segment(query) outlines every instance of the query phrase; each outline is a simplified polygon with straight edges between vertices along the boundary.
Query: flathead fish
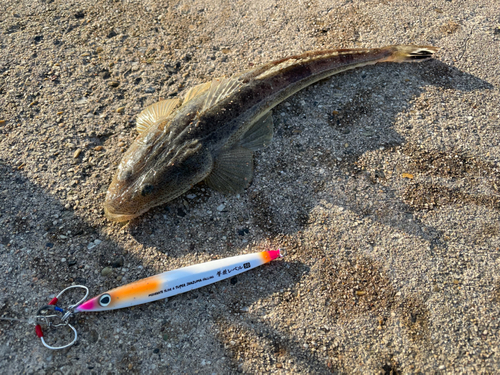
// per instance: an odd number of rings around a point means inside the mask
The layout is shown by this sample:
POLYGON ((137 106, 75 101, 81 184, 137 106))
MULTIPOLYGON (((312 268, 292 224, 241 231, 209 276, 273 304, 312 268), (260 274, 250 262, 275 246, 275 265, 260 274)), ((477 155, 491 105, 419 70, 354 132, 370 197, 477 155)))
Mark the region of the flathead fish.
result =
POLYGON ((137 217, 155 206, 166 203, 184 193, 197 183, 204 180, 211 188, 224 193, 237 193, 249 186, 253 176, 253 152, 269 145, 273 135, 272 108, 303 88, 329 76, 355 68, 382 62, 424 61, 431 57, 438 48, 430 46, 399 46, 368 49, 345 49, 314 51, 278 60, 227 78, 221 78, 190 88, 182 103, 177 99, 164 100, 148 106, 137 117, 138 137, 124 155, 107 193, 104 206, 106 216, 111 220, 121 222, 137 217))

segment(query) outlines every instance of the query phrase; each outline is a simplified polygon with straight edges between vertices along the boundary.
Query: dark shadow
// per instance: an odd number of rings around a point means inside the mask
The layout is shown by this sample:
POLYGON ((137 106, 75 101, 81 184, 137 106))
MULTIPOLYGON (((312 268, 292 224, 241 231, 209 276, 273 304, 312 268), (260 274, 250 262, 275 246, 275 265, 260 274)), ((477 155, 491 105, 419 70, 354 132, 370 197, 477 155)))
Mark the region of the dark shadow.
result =
MULTIPOLYGON (((24 176, 21 169, 13 168, 4 160, 0 160, 0 253, 1 265, 0 288, 3 292, 0 301, 0 317, 15 318, 26 320, 60 291, 71 284, 82 284, 88 287, 92 296, 126 283, 175 268, 167 262, 168 257, 160 252, 154 258, 149 251, 144 258, 126 250, 103 232, 103 228, 88 224, 87 219, 80 217, 81 211, 65 208, 60 200, 47 193, 24 176), (165 269, 158 269, 157 259, 165 260, 165 269), (107 277, 100 274, 106 266, 112 271, 107 277), (102 241, 96 245, 95 239, 102 241)), ((291 288, 309 270, 301 262, 276 261, 228 280, 161 301, 126 309, 100 313, 79 314, 71 320, 79 332, 79 339, 76 345, 68 349, 47 353, 35 335, 33 326, 27 326, 24 322, 0 321, 1 342, 0 347, 3 353, 22 353, 25 346, 23 339, 29 331, 29 351, 35 348, 37 364, 27 363, 23 369, 27 372, 43 369, 47 371, 56 370, 65 364, 68 354, 72 357, 71 366, 84 366, 89 372, 101 366, 99 346, 105 343, 121 354, 112 355, 116 367, 122 372, 136 372, 144 359, 132 348, 115 341, 115 332, 127 327, 132 331, 123 337, 133 338, 139 342, 151 342, 164 353, 169 343, 177 344, 177 337, 158 334, 163 331, 169 335, 168 327, 171 318, 186 316, 185 311, 193 309, 199 311, 200 321, 185 321, 187 332, 207 321, 200 318, 240 308, 239 302, 250 305, 282 288, 291 288)), ((237 246, 230 246, 223 252, 215 254, 218 258, 239 254, 237 246)), ((61 334, 63 339, 70 339, 66 332, 49 330, 48 341, 55 338, 52 334, 61 334)), ((174 362, 175 352, 169 349, 167 364, 174 362)), ((182 332, 181 342, 194 341, 182 332)), ((71 302, 62 297, 59 304, 63 307, 71 302)))
POLYGON ((380 166, 366 165, 359 161, 364 154, 383 148, 386 154, 402 151, 402 145, 410 142, 393 128, 396 118, 407 110, 410 102, 424 91, 424 87, 430 85, 445 90, 469 91, 493 88, 491 84, 433 59, 421 64, 381 64, 340 74, 309 87, 293 96, 274 110, 275 136, 269 147, 255 155, 255 174, 253 183, 240 197, 223 195, 208 188, 201 183, 174 201, 154 209, 130 223, 127 229, 132 236, 146 247, 156 247, 170 256, 176 257, 191 252, 205 251, 205 244, 212 244, 223 253, 234 246, 239 246, 258 238, 293 234, 303 230, 308 226, 310 210, 322 201, 341 206, 359 215, 429 241, 431 248, 447 246, 439 231, 423 223, 413 214, 416 207, 387 186, 387 173, 380 166), (377 203, 368 204, 365 196, 376 196, 378 191, 384 191, 377 203))

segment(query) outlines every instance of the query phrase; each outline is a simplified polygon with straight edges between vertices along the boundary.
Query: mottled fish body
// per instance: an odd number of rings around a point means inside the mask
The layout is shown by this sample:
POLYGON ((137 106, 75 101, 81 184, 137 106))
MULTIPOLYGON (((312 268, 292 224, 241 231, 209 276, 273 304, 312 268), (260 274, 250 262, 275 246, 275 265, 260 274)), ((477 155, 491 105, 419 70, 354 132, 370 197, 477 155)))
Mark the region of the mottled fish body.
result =
POLYGON ((123 222, 138 216, 155 206, 168 202, 187 191, 195 184, 204 180, 212 188, 224 193, 238 193, 248 186, 253 176, 253 152, 269 145, 273 135, 272 108, 303 88, 332 75, 355 68, 382 62, 424 61, 430 58, 438 48, 428 46, 390 46, 381 48, 314 51, 278 60, 228 78, 220 78, 194 87, 189 90, 181 106, 178 99, 163 100, 144 109, 137 118, 138 137, 125 154, 108 190, 104 207, 108 219, 123 222))

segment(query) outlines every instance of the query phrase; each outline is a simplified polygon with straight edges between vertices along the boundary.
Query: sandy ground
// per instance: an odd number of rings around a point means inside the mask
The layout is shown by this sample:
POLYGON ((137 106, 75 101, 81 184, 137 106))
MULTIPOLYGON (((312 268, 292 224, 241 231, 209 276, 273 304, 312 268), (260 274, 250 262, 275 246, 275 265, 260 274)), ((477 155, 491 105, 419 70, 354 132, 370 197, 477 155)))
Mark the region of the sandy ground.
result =
POLYGON ((384 1, 191 0, 171 1, 122 1, 2 0, 0 8, 0 316, 27 319, 60 290, 74 283, 89 286, 92 295, 152 274, 213 259, 279 247, 287 247, 287 257, 233 279, 162 301, 119 311, 81 315, 72 320, 79 332, 78 345, 57 352, 44 349, 31 326, 22 322, 0 321, 0 367, 4 373, 68 374, 161 373, 165 374, 298 373, 495 373, 500 367, 500 319, 500 150, 498 138, 500 127, 500 3, 492 0, 384 1), (201 184, 169 204, 157 208, 124 226, 104 220, 102 205, 110 181, 123 152, 135 137, 135 117, 143 107, 160 99, 182 95, 190 86, 288 55, 321 48, 382 46, 390 44, 428 44, 442 47, 434 60, 420 64, 383 64, 341 74, 302 91, 274 110, 275 138, 269 148, 255 154, 255 180, 243 194, 227 197, 201 184))

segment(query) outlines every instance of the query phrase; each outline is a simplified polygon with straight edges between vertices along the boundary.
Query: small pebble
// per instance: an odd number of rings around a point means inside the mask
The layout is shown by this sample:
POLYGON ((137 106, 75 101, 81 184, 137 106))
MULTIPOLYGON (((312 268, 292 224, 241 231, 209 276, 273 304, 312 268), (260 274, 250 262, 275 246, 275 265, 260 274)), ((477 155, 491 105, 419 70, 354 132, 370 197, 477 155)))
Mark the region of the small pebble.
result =
POLYGON ((61 258, 61 262, 63 263, 66 262, 66 258, 61 258))
POLYGON ((149 87, 145 89, 145 92, 148 93, 153 93, 155 92, 155 88, 151 87, 149 87))
POLYGON ((98 239, 97 239, 94 241, 89 243, 87 247, 89 250, 95 247, 101 243, 102 241, 98 239))
POLYGON ((106 276, 112 273, 112 268, 110 267, 106 267, 101 271, 101 275, 104 276, 106 276))
POLYGON ((74 153, 73 157, 75 158, 75 159, 79 157, 82 151, 81 149, 77 149, 74 153))
POLYGON ((107 83, 109 84, 108 85, 111 87, 117 87, 121 84, 117 81, 111 81, 107 83))
POLYGON ((223 204, 222 204, 218 206, 217 209, 220 213, 221 212, 225 209, 225 205, 223 204))
POLYGON ((89 342, 93 344, 97 342, 99 339, 99 335, 97 331, 95 330, 91 330, 89 336, 89 342))
POLYGON ((120 107, 116 109, 116 112, 122 114, 120 113, 124 113, 123 112, 125 108, 126 107, 120 107))
POLYGON ((95 147, 94 148, 95 151, 99 151, 103 150, 103 146, 100 145, 95 147))

